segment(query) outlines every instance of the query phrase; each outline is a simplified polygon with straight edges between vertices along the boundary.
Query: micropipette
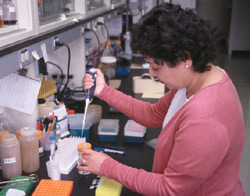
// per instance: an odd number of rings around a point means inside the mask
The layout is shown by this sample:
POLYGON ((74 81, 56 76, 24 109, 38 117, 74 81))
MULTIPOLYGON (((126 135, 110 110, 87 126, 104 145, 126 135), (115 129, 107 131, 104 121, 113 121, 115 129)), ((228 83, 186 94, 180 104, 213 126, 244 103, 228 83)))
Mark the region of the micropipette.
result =
POLYGON ((85 125, 86 119, 87 110, 90 102, 91 102, 92 99, 94 95, 94 93, 96 82, 96 76, 97 76, 95 71, 94 69, 90 69, 87 73, 91 75, 94 81, 94 85, 89 89, 87 91, 85 102, 85 108, 83 120, 82 124, 82 128, 81 137, 83 137, 83 133, 85 125))

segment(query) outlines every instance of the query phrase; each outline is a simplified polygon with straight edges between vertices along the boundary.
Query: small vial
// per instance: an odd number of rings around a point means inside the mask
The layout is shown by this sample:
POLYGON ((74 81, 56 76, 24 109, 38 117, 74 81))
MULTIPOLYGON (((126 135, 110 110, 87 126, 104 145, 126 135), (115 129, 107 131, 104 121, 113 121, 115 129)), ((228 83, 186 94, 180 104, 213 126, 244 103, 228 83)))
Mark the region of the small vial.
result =
POLYGON ((51 160, 54 160, 55 153, 56 143, 56 138, 53 134, 51 137, 50 135, 50 148, 51 154, 50 152, 51 156, 51 160))
POLYGON ((17 24, 15 23, 17 22, 16 15, 16 7, 14 3, 13 4, 12 0, 4 0, 2 5, 3 11, 3 16, 4 24, 11 25, 17 24))
MULTIPOLYGON (((91 144, 87 142, 83 142, 83 143, 78 144, 78 148, 92 149, 92 148, 91 144)), ((83 153, 79 151, 78 152, 78 166, 86 166, 82 164, 79 162, 79 159, 82 159, 82 156, 81 156, 83 153)), ((78 170, 79 174, 84 175, 89 175, 90 173, 90 172, 78 170)))

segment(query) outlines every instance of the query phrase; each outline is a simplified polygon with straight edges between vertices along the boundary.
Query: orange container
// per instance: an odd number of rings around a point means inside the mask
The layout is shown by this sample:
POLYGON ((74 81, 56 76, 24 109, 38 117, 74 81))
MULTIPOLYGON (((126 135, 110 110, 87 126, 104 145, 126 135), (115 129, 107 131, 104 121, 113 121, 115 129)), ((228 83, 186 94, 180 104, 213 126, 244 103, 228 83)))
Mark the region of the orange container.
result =
POLYGON ((71 193, 73 188, 73 181, 52 180, 42 179, 39 183, 32 195, 33 196, 70 196, 71 193))

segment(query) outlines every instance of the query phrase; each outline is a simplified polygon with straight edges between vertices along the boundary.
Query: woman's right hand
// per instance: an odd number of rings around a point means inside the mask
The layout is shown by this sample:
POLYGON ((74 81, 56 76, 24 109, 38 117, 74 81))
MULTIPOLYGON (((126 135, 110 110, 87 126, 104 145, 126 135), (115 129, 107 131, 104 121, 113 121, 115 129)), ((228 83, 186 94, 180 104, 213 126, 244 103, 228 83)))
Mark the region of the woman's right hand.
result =
MULTIPOLYGON (((104 87, 105 83, 104 75, 103 74, 100 70, 101 69, 94 69, 97 75, 96 80, 96 85, 94 93, 95 96, 98 96, 101 92, 104 87)), ((86 73, 83 80, 83 87, 85 91, 89 89, 94 85, 94 81, 91 76, 90 74, 86 73)))

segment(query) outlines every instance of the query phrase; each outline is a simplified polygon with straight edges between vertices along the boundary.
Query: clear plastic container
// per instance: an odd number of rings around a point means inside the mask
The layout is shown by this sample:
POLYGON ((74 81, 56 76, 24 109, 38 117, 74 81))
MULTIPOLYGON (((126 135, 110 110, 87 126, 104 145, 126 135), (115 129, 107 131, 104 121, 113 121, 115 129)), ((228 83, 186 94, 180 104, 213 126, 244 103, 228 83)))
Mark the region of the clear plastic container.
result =
POLYGON ((116 142, 117 140, 118 133, 119 129, 119 119, 101 119, 98 128, 98 137, 99 141, 104 142, 116 142))
POLYGON ((1 107, 0 110, 0 130, 10 131, 8 132, 13 133, 13 131, 12 131, 9 119, 5 116, 4 117, 4 113, 1 107))
POLYGON ((4 0, 2 5, 3 11, 3 16, 4 24, 11 25, 12 25, 16 24, 17 20, 16 15, 16 7, 14 3, 13 4, 12 0, 4 0))
POLYGON ((39 151, 39 147, 38 138, 36 134, 35 128, 31 127, 25 127, 21 129, 21 134, 19 138, 21 150, 22 164, 22 170, 27 173, 31 173, 36 171, 38 170, 40 166, 39 151))
POLYGON ((0 28, 3 27, 3 12, 2 5, 0 5, 0 28))
MULTIPOLYGON (((87 142, 83 142, 83 143, 78 144, 78 148, 92 149, 92 145, 91 144, 87 142)), ((78 166, 86 166, 82 164, 79 162, 79 159, 82 159, 81 155, 84 154, 82 152, 78 151, 78 166)), ((92 174, 90 172, 78 170, 79 174, 83 175, 87 175, 92 174)))
POLYGON ((104 56, 100 58, 100 62, 99 67, 104 74, 110 79, 114 78, 116 73, 116 66, 117 58, 113 56, 104 56))
POLYGON ((0 143, 0 149, 2 168, 2 174, 4 178, 8 180, 12 178, 14 176, 20 176, 22 173, 21 157, 20 150, 20 146, 19 142, 14 134, 6 134, 2 136, 2 139, 0 143))

